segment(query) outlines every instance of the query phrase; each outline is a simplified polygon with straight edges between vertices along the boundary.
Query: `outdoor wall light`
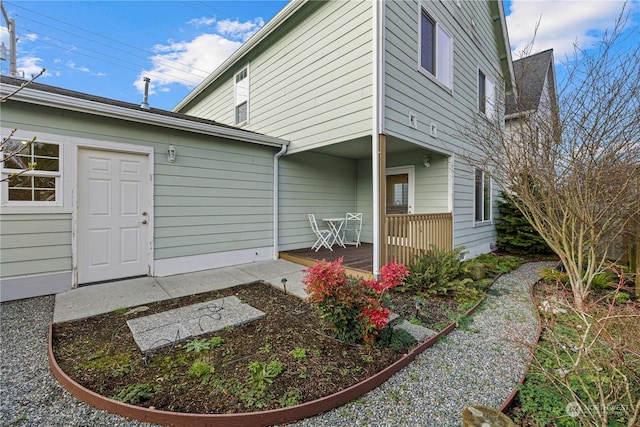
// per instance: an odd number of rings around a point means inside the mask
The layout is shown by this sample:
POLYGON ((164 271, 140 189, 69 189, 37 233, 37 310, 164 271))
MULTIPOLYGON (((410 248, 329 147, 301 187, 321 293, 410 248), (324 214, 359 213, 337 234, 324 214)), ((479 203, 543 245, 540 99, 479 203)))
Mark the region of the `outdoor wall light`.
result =
POLYGON ((171 143, 167 151, 167 161, 170 163, 174 163, 176 158, 176 151, 174 146, 172 145, 171 143))
POLYGON ((428 155, 424 155, 422 160, 425 167, 430 167, 431 163, 431 159, 429 155, 427 154, 428 155))

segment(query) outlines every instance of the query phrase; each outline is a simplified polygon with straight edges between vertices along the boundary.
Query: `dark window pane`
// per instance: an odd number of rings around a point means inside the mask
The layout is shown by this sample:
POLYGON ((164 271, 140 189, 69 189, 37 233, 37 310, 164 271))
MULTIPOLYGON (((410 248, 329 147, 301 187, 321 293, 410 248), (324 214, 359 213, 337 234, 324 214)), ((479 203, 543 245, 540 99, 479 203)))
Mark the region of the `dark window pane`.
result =
POLYGON ((475 170, 475 221, 479 222, 483 220, 482 216, 484 212, 483 205, 484 200, 483 193, 483 172, 479 170, 475 170))
POLYGON ((55 190, 34 190, 34 201, 55 201, 55 190))
POLYGON ((483 220, 488 221, 491 219, 491 193, 490 177, 487 175, 485 175, 484 182, 484 215, 483 220))
POLYGON ((32 201, 32 190, 30 189, 9 189, 8 194, 8 199, 11 201, 32 201))
POLYGON ((60 160, 56 159, 37 157, 33 160, 35 160, 36 164, 34 169, 44 171, 59 171, 59 161, 60 160))
POLYGON ((33 186, 33 177, 20 175, 19 176, 15 176, 9 179, 8 182, 8 186, 11 188, 25 187, 30 188, 33 186))
POLYGON ((247 103, 245 102, 236 107, 236 123, 241 123, 246 121, 247 119, 247 103))
POLYGON ((38 189, 51 189, 51 188, 55 189, 55 178, 53 177, 34 177, 34 187, 38 189))
POLYGON ((435 50, 435 23, 423 10, 421 18, 421 66, 435 76, 434 58, 435 50))
POLYGON ((4 161, 4 167, 8 169, 27 169, 30 161, 30 157, 21 155, 16 155, 4 161))
POLYGON ((52 157, 59 158, 59 146, 56 144, 52 144, 36 142, 32 145, 33 147, 33 154, 36 156, 41 156, 52 157))
POLYGON ((486 103, 486 77, 482 71, 478 71, 478 108, 480 112, 485 113, 486 109, 485 107, 486 103))
POLYGON ((24 169, 23 164, 28 165, 29 148, 19 141, 11 139, 2 144, 4 166, 5 168, 14 169, 24 169))

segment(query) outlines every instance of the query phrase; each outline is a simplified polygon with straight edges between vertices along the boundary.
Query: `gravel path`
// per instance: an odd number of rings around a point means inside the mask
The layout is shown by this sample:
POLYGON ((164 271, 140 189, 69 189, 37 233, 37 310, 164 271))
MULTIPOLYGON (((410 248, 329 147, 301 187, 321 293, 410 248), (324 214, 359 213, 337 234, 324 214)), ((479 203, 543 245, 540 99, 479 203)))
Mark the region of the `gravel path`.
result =
MULTIPOLYGON (((523 372, 527 351, 515 343, 514 339, 532 340, 535 335, 536 319, 529 298, 529 286, 537 280, 539 269, 549 263, 530 263, 498 279, 468 326, 457 329, 422 354, 410 365, 395 375, 387 382, 358 400, 328 412, 290 425, 315 427, 326 426, 460 426, 460 413, 468 404, 482 404, 498 408, 509 395, 523 372)), ((4 303, 0 306, 0 426, 152 426, 145 423, 134 421, 93 408, 74 398, 61 387, 50 372, 47 361, 47 327, 52 318, 54 299, 50 296, 4 303)))

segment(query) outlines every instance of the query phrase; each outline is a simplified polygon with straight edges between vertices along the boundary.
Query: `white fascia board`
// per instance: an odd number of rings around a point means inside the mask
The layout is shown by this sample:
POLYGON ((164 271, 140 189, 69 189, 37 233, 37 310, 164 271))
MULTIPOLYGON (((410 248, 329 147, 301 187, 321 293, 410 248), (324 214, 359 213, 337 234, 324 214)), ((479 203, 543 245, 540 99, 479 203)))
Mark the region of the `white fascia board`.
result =
POLYGON ((505 115, 504 119, 506 120, 519 119, 527 116, 536 112, 536 109, 529 109, 531 110, 527 110, 510 114, 505 115))
POLYGON ((226 60, 183 99, 170 111, 178 112, 212 83, 216 79, 228 70, 248 52, 274 31, 302 6, 310 0, 291 0, 283 9, 270 20, 265 25, 243 44, 226 60))
MULTIPOLYGON (((36 90, 25 87, 12 96, 12 100, 24 102, 107 117, 145 124, 231 139, 262 145, 278 147, 289 144, 289 141, 274 137, 245 131, 240 129, 230 128, 156 114, 152 112, 137 110, 53 93, 36 90)), ((4 84, 0 90, 2 97, 11 93, 18 87, 4 84)))
POLYGON ((511 89, 515 96, 517 97, 517 88, 515 82, 515 78, 509 37, 506 23, 506 19, 505 15, 504 6, 502 1, 497 1, 496 3, 498 7, 498 17, 497 17, 500 22, 502 37, 503 47, 505 51, 508 73, 509 71, 509 80, 508 82, 511 89))

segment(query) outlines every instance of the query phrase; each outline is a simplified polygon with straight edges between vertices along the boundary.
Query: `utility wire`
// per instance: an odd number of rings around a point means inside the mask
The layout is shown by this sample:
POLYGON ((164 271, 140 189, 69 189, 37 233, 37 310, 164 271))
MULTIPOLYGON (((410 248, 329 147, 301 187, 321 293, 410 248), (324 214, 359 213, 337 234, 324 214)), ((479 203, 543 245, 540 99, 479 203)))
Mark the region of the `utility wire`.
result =
MULTIPOLYGON (((110 41, 116 43, 116 46, 111 45, 88 37, 59 28, 20 14, 15 14, 15 16, 58 31, 86 40, 135 57, 142 58, 147 62, 148 58, 146 55, 157 55, 157 53, 113 38, 52 17, 43 14, 38 12, 13 3, 8 3, 12 6, 43 17, 50 20, 58 22, 62 24, 110 41), (121 46, 126 46, 135 51, 144 53, 144 55, 137 53, 132 53, 122 49, 121 46)), ((205 70, 170 59, 164 59, 163 65, 177 70, 183 72, 185 71, 169 64, 170 62, 186 68, 204 73, 206 77, 212 70, 205 70)), ((31 30, 33 33, 38 34, 36 31, 31 30)), ((52 36, 42 34, 49 37, 52 36)))
MULTIPOLYGON (((40 40, 39 42, 56 48, 66 50, 68 51, 75 48, 73 54, 93 59, 124 69, 131 70, 138 73, 145 65, 141 65, 137 63, 128 61, 122 61, 121 58, 101 52, 101 56, 96 56, 86 52, 91 50, 85 47, 71 45, 67 42, 49 35, 44 35, 46 38, 40 40), (107 60, 104 58, 111 58, 116 60, 116 62, 107 60), (62 44, 53 43, 48 40, 54 40, 62 44)), ((168 77, 176 82, 182 82, 188 85, 193 85, 197 83, 192 80, 186 79, 174 74, 168 72, 164 72, 163 75, 168 77)), ((170 67, 187 74, 190 71, 180 70, 175 67, 170 67)))
MULTIPOLYGON (((39 43, 48 45, 57 48, 69 51, 73 49, 78 49, 73 51, 73 55, 79 55, 90 58, 125 69, 135 71, 139 71, 147 66, 146 62, 148 58, 137 55, 130 54, 143 60, 143 62, 124 61, 122 57, 109 54, 104 51, 101 52, 99 57, 85 52, 87 51, 92 52, 93 50, 85 46, 72 44, 64 40, 48 34, 37 32, 27 28, 27 31, 43 37, 39 41, 39 43), (59 42, 60 44, 51 43, 49 40, 53 40, 59 42), (111 58, 116 62, 107 60, 105 58, 111 58)), ((191 74, 193 70, 199 70, 194 67, 182 64, 176 61, 171 61, 186 68, 182 70, 176 66, 166 63, 163 59, 162 65, 184 74, 188 73, 191 74)), ((169 77, 174 81, 180 81, 192 85, 197 83, 193 81, 179 76, 173 73, 165 72, 162 74, 169 77)), ((199 78, 205 78, 210 72, 202 71, 204 74, 199 78)))

